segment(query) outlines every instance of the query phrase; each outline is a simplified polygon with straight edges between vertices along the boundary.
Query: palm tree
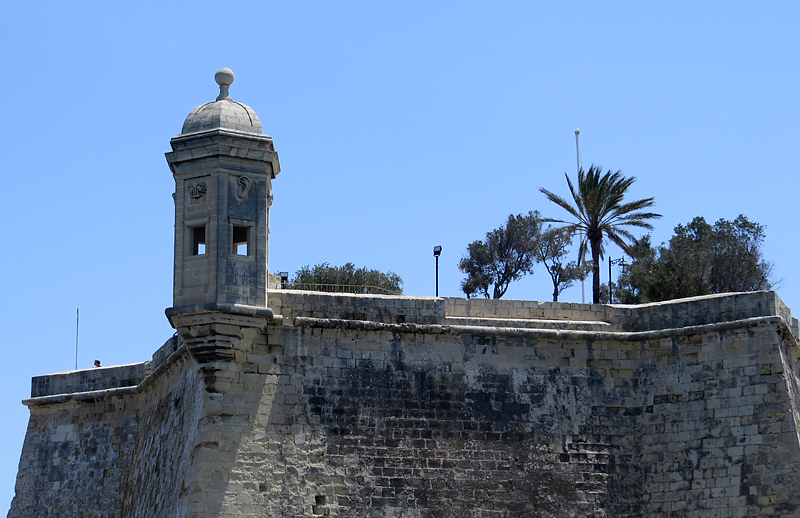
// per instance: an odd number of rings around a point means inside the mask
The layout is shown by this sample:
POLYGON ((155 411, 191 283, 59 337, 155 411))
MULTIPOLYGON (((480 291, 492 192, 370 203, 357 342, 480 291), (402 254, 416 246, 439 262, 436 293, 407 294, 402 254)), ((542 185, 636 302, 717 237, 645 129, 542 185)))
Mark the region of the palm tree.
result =
POLYGON ((577 191, 573 185, 569 176, 565 174, 574 203, 543 188, 539 189, 551 201, 566 210, 577 221, 568 221, 553 219, 544 220, 565 224, 563 229, 571 234, 582 233, 579 255, 579 262, 584 257, 587 245, 591 248, 593 267, 593 301, 598 304, 600 293, 600 259, 604 256, 603 242, 605 237, 616 244, 629 255, 633 257, 629 243, 635 239, 624 227, 629 226, 652 230, 652 225, 647 220, 662 217, 659 213, 643 212, 641 210, 655 205, 653 197, 627 203, 623 202, 624 195, 635 179, 623 177, 620 170, 614 173, 610 170, 602 175, 602 167, 592 165, 588 171, 579 169, 577 191))

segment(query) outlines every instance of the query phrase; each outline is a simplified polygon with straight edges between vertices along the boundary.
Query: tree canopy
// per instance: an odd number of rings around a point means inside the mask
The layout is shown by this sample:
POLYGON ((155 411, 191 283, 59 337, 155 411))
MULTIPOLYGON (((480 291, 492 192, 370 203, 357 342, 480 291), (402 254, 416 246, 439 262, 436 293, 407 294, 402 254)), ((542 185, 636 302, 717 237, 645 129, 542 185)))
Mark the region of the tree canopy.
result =
POLYGON ((578 261, 565 261, 572 239, 569 233, 560 228, 549 227, 542 235, 536 247, 537 262, 543 265, 550 276, 553 286, 553 301, 557 301, 560 293, 574 284, 576 280, 584 279, 591 267, 591 263, 584 262, 580 265, 578 261))
POLYGON ((351 261, 340 267, 331 266, 326 262, 313 267, 305 266, 296 271, 295 275, 290 284, 291 289, 370 294, 403 294, 402 286, 403 282, 400 276, 393 272, 383 272, 365 267, 357 268, 351 261))
POLYGON ((571 285, 575 280, 584 278, 587 270, 585 265, 579 266, 576 261, 567 262, 565 258, 572 240, 571 236, 560 229, 550 227, 544 230, 541 216, 536 210, 524 215, 509 215, 506 224, 486 234, 485 239, 472 242, 467 246, 467 255, 459 262, 459 269, 467 275, 462 284, 462 290, 468 297, 477 296, 500 298, 505 294, 511 282, 515 281, 532 272, 536 263, 543 263, 550 276, 554 286, 553 301, 557 300, 559 293, 571 285))
POLYGON ((719 293, 755 291, 769 289, 773 286, 772 265, 763 259, 761 248, 765 237, 764 226, 749 220, 742 214, 734 220, 719 219, 713 226, 707 223, 703 217, 696 217, 686 225, 677 225, 674 236, 668 242, 654 249, 648 235, 637 241, 632 247, 637 259, 619 278, 618 299, 624 303, 642 303, 719 293))
POLYGON ((526 215, 509 215, 506 224, 486 234, 485 239, 472 242, 468 245, 467 254, 459 263, 459 269, 468 276, 462 283, 462 290, 469 297, 477 294, 489 298, 491 293, 491 298, 501 298, 506 292, 511 282, 517 280, 532 269, 536 256, 536 246, 540 239, 541 229, 541 215, 537 212, 530 212, 526 215))
POLYGON ((580 245, 579 262, 583 259, 587 245, 591 248, 593 271, 593 301, 597 304, 600 300, 600 260, 604 254, 603 242, 605 238, 616 244, 632 257, 634 253, 628 243, 633 242, 635 237, 625 227, 637 227, 651 230, 652 226, 647 220, 661 218, 660 214, 642 211, 655 205, 653 197, 624 203, 625 193, 635 181, 635 177, 623 177, 620 171, 614 172, 610 170, 603 174, 601 166, 592 165, 588 171, 579 169, 577 190, 567 174, 565 175, 572 198, 572 202, 544 188, 539 189, 548 199, 568 212, 574 219, 570 221, 549 218, 545 220, 565 224, 562 229, 572 235, 580 233, 582 237, 580 245))

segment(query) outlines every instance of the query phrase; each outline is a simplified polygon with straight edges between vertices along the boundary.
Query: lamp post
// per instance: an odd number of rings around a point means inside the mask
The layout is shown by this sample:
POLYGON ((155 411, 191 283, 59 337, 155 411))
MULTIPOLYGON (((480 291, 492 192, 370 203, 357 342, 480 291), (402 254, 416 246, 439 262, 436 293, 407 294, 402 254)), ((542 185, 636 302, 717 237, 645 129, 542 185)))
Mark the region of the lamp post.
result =
POLYGON ((279 274, 281 280, 281 289, 286 289, 286 284, 288 283, 289 273, 285 271, 279 272, 279 274))
POLYGON ((439 295, 439 257, 442 251, 442 247, 438 245, 433 248, 433 254, 435 258, 436 264, 436 289, 435 293, 437 298, 439 295))
POLYGON ((619 265, 623 272, 629 264, 626 262, 624 257, 616 259, 612 259, 609 255, 609 304, 613 303, 612 273, 612 265, 617 264, 619 265))

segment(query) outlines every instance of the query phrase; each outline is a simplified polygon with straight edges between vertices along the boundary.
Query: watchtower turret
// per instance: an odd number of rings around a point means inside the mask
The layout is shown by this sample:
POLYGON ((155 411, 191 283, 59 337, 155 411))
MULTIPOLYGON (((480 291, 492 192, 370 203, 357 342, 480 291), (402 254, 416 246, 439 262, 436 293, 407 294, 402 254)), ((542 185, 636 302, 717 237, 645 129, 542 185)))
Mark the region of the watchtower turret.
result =
POLYGON ((184 123, 181 134, 171 139, 172 150, 166 157, 175 179, 175 232, 173 312, 187 306, 206 306, 214 310, 237 305, 263 307, 267 306, 269 209, 272 200, 271 182, 281 169, 272 138, 263 133, 260 121, 253 109, 232 99, 228 90, 235 77, 230 69, 222 68, 214 74, 221 91, 215 101, 200 105, 190 112, 184 123))

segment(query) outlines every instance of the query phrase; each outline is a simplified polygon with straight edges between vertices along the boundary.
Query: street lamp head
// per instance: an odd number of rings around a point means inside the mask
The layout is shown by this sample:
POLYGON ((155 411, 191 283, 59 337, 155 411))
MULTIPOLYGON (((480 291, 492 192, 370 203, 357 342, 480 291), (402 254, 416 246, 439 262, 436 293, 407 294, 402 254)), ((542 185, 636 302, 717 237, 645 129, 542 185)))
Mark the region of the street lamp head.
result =
POLYGON ((289 273, 285 271, 279 272, 279 274, 282 281, 283 282, 287 282, 289 277, 289 273))
POLYGON ((433 249, 433 255, 437 257, 440 256, 440 255, 442 251, 442 247, 437 245, 433 249))

